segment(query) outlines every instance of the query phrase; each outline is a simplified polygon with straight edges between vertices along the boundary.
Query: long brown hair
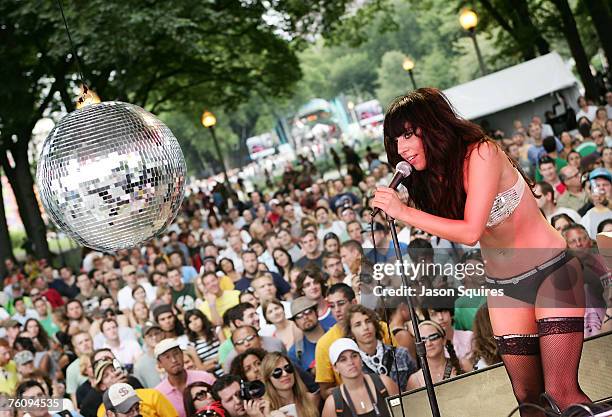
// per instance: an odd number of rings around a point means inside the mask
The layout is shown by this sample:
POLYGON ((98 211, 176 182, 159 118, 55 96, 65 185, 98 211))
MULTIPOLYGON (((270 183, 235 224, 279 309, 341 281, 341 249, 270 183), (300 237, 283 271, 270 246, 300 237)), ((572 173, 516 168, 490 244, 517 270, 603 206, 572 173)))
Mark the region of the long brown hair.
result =
POLYGON ((288 363, 294 367, 294 384, 292 389, 298 416, 303 417, 319 417, 318 405, 308 399, 307 395, 308 391, 306 386, 288 356, 279 352, 271 352, 266 354, 261 364, 261 372, 266 388, 266 398, 270 401, 271 409, 276 410, 283 406, 281 398, 278 392, 271 382, 271 375, 274 369, 278 367, 278 364, 281 359, 285 359, 288 363))
POLYGON ((384 122, 384 141, 389 163, 394 166, 404 159, 399 155, 396 138, 406 133, 405 123, 409 122, 414 132, 418 129, 423 145, 427 166, 427 170, 415 171, 402 182, 408 190, 411 202, 417 208, 435 215, 453 219, 463 219, 465 203, 467 197, 463 182, 464 162, 469 156, 470 145, 491 141, 481 127, 469 121, 459 118, 447 98, 440 90, 433 88, 420 88, 394 100, 388 108, 384 122))
POLYGON ((472 351, 471 358, 474 365, 475 365, 481 357, 485 361, 487 365, 492 365, 501 361, 501 357, 498 352, 494 337, 489 315, 487 304, 485 302, 478 310, 475 316, 473 328, 472 351))

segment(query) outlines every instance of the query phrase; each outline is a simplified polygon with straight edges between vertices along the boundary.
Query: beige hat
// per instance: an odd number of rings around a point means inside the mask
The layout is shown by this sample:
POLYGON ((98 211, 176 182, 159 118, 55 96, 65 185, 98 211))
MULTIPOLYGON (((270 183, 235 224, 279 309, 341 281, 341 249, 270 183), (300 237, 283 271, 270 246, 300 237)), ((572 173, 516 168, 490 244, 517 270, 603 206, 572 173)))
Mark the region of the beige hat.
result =
POLYGON ((155 358, 158 359, 160 355, 172 349, 176 348, 180 348, 180 343, 174 338, 168 338, 161 341, 155 346, 154 353, 155 358))

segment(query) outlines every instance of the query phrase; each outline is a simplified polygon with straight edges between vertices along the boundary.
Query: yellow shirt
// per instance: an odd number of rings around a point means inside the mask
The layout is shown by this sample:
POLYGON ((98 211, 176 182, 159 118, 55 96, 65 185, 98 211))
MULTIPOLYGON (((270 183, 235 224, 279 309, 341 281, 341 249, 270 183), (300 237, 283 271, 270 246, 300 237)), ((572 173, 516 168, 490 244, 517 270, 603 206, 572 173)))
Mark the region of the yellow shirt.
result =
POLYGON ((18 383, 18 375, 16 365, 14 361, 9 361, 4 367, 0 367, 0 392, 8 394, 13 395, 18 383))
POLYGON ((220 277, 219 284, 221 289, 225 291, 232 290, 235 288, 234 283, 230 277, 226 275, 222 275, 224 276, 220 277))
MULTIPOLYGON (((316 383, 333 383, 338 386, 342 383, 340 375, 335 372, 329 358, 329 349, 333 342, 345 336, 339 323, 336 323, 319 339, 316 345, 315 356, 316 383)), ((384 336, 383 339, 383 343, 388 344, 397 345, 395 338, 389 332, 386 323, 380 322, 384 336)))
MULTIPOLYGON (((140 415, 143 417, 178 417, 178 413, 170 401, 160 392, 154 389, 135 389, 136 393, 141 400, 140 405, 140 415)), ((106 411, 104 404, 102 402, 97 411, 97 417, 105 417, 106 411)))
MULTIPOLYGON (((220 317, 230 308, 238 304, 239 302, 240 291, 236 290, 224 290, 221 296, 216 299, 216 305, 215 303, 216 310, 220 317)), ((206 316, 211 321, 211 314, 210 307, 207 300, 204 301, 199 308, 206 316)))

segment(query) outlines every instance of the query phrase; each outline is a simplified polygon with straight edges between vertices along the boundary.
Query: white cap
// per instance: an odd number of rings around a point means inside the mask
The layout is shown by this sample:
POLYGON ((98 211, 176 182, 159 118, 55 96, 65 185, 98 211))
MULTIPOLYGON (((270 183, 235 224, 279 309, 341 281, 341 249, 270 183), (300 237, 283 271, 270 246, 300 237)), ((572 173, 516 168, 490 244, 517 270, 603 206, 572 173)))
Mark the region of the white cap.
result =
POLYGON ((135 404, 141 401, 133 387, 125 383, 115 383, 103 394, 103 401, 104 405, 107 410, 114 410, 125 415, 135 404))
POLYGON ((329 349, 329 355, 331 364, 335 366, 335 364, 342 353, 348 350, 356 352, 360 352, 358 346, 354 340, 349 338, 341 338, 332 343, 329 349))
POLYGON ((156 359, 161 355, 166 352, 174 348, 180 348, 180 345, 176 338, 169 338, 165 339, 164 339, 158 343, 157 344, 154 349, 154 355, 156 359))

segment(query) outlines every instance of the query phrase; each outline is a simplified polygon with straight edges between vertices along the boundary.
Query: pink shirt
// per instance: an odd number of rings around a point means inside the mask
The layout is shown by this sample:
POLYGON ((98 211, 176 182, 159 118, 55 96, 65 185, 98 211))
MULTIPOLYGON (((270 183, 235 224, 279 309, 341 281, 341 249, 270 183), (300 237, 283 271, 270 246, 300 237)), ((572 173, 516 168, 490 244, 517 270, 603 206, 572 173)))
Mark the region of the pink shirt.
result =
MULTIPOLYGON (((165 378, 154 388, 163 394, 171 402, 178 412, 179 417, 186 417, 183 401, 183 393, 170 384, 168 378, 165 378)), ((191 370, 187 370, 187 377, 186 386, 197 381, 202 381, 212 385, 216 378, 212 374, 205 371, 191 370)))

